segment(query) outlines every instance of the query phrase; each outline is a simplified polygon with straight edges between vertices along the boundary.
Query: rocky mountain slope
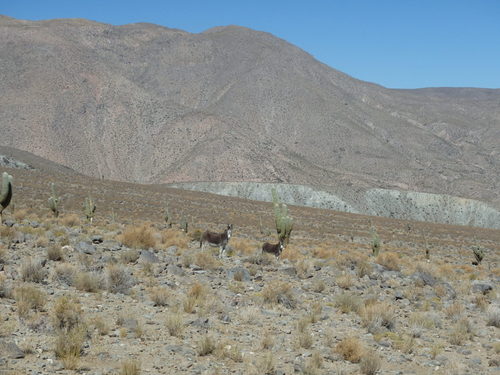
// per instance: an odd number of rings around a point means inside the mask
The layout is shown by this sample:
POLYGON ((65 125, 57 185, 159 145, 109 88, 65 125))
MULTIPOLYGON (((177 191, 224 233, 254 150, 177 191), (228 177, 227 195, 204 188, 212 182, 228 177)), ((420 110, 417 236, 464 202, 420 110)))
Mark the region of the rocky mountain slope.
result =
POLYGON ((147 183, 193 181, 259 181, 332 186, 342 184, 356 188, 390 188, 447 194, 483 200, 499 208, 500 144, 500 90, 444 88, 412 90, 394 90, 354 79, 321 63, 302 50, 269 34, 235 26, 215 28, 196 34, 149 24, 114 26, 83 20, 23 21, 0 16, 0 113, 1 144, 27 151, 72 168, 80 173, 117 180, 147 183))

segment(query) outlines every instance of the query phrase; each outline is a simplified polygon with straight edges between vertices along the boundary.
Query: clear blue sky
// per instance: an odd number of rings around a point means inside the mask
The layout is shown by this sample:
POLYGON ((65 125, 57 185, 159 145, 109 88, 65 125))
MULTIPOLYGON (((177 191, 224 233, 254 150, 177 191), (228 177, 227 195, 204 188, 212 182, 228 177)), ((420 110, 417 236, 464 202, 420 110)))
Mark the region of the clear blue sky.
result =
POLYGON ((500 0, 333 0, 329 1, 259 0, 222 0, 218 1, 202 0, 145 0, 139 1, 119 0, 0 0, 0 14, 22 19, 34 20, 60 18, 84 18, 117 25, 138 22, 148 22, 198 33, 211 27, 232 24, 269 32, 294 44, 307 51, 321 61, 356 78, 377 83, 394 88, 410 88, 436 86, 459 86, 500 88, 500 0))

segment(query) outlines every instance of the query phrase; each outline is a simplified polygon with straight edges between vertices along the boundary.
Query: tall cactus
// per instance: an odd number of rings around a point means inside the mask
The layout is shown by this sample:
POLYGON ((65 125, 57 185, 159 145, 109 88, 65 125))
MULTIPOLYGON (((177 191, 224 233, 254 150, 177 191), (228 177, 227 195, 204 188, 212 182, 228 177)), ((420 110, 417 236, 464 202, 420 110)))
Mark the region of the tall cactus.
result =
POLYGON ((58 208, 59 203, 59 199, 56 194, 55 187, 55 185, 52 181, 51 186, 51 193, 52 193, 51 197, 48 198, 48 201, 49 207, 53 213, 55 217, 58 217, 59 215, 59 206, 58 208))
POLYGON ((293 227, 293 219, 288 215, 287 206, 279 201, 279 198, 276 189, 273 188, 271 192, 274 206, 274 210, 276 230, 280 241, 283 241, 284 245, 288 245, 293 227))
POLYGON ((171 228, 172 226, 172 220, 169 209, 168 202, 166 205, 164 219, 168 228, 171 228))
POLYGON ((2 185, 0 193, 0 224, 3 222, 2 215, 4 209, 10 204, 12 197, 13 192, 12 185, 13 180, 12 176, 7 173, 8 172, 3 172, 2 177, 2 185))
POLYGON ((480 265, 484 257, 484 250, 482 247, 478 246, 473 246, 472 249, 475 259, 475 260, 473 263, 473 265, 480 265))
POLYGON ((90 195, 87 198, 86 197, 83 205, 84 213, 86 217, 87 220, 91 223, 92 223, 94 215, 94 213, 96 209, 96 207, 90 195))
POLYGON ((371 229, 371 233, 372 237, 371 242, 372 255, 376 258, 379 254, 381 246, 381 244, 379 236, 375 227, 372 227, 371 229))

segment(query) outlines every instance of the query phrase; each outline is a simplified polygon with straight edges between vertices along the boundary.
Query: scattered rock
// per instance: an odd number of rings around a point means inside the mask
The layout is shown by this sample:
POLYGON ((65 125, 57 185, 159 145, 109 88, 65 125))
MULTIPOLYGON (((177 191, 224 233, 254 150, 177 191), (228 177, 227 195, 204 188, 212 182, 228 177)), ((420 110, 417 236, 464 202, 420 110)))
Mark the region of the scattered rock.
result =
POLYGON ((13 359, 17 359, 24 358, 25 356, 24 352, 13 342, 8 341, 1 339, 0 340, 0 353, 2 357, 10 358, 13 359))
POLYGON ((490 291, 493 290, 493 286, 491 284, 481 281, 474 281, 472 284, 472 291, 476 293, 479 293, 486 294, 490 291))
POLYGON ((94 235, 90 237, 92 244, 99 244, 103 242, 103 236, 99 235, 94 235))
POLYGON ((85 254, 92 255, 96 252, 96 247, 92 244, 87 242, 81 241, 75 247, 76 251, 80 252, 85 254))
POLYGON ((160 261, 156 255, 152 252, 148 250, 141 250, 140 252, 140 256, 139 261, 143 263, 159 263, 160 261))
POLYGON ((4 221, 3 224, 8 227, 13 227, 16 223, 15 221, 8 219, 4 221))
POLYGON ((226 270, 227 278, 230 280, 235 280, 247 282, 251 280, 251 277, 249 272, 246 268, 242 267, 237 267, 230 269, 226 270))

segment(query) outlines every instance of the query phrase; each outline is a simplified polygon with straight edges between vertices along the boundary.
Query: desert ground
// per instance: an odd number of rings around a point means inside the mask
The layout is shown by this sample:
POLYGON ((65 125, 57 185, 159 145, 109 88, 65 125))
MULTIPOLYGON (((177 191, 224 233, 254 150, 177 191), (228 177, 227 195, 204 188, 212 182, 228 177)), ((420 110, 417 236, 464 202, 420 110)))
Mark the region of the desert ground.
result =
POLYGON ((14 196, 10 206, 4 211, 0 234, 0 374, 407 374, 498 374, 500 370, 500 297, 498 292, 500 249, 500 230, 495 230, 395 220, 293 206, 287 207, 294 222, 290 242, 279 259, 260 251, 263 241, 277 242, 272 204, 166 188, 160 185, 141 185, 94 179, 74 173, 44 169, 27 170, 2 168, 14 176, 14 196), (200 249, 199 236, 206 229, 222 231, 228 223, 235 225, 225 256, 219 259, 217 248, 200 249), (51 182, 55 183, 61 213, 55 218, 47 204, 51 182), (91 224, 82 212, 82 203, 90 195, 97 207, 91 224), (484 260, 475 266, 474 247, 484 250, 484 260), (373 237, 380 238, 380 253, 373 256, 373 237), (164 220, 167 206, 171 226, 164 220), (187 221, 187 234, 180 226, 187 221))

